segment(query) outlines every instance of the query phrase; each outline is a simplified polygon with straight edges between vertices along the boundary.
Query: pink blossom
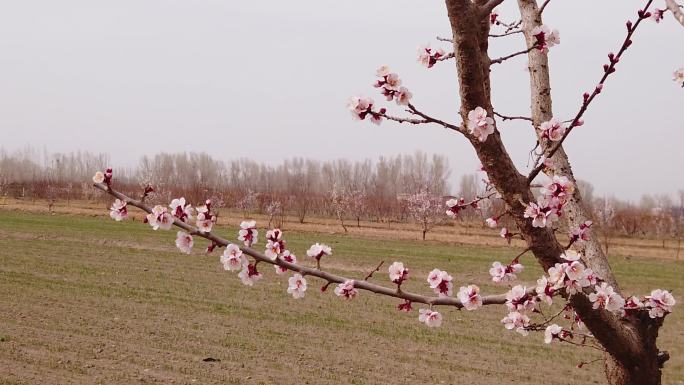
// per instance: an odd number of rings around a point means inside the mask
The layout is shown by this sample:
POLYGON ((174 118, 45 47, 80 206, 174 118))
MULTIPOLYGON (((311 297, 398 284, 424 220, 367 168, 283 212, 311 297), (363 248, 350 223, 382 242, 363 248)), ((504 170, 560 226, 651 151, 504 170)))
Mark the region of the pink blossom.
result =
POLYGON ((544 341, 546 344, 550 344, 553 340, 554 339, 561 339, 562 337, 563 331, 562 327, 556 324, 550 324, 545 330, 545 336, 544 341))
POLYGON ((549 48, 554 46, 560 44, 560 35, 557 29, 552 29, 546 25, 542 25, 534 28, 531 33, 536 39, 536 48, 547 54, 549 48))
POLYGON ((500 236, 503 238, 510 244, 513 238, 514 234, 509 231, 506 227, 503 227, 500 232, 500 236))
POLYGON ((649 308, 649 316, 652 318, 658 318, 663 317, 668 313, 672 312, 672 308, 676 303, 675 299, 670 292, 666 290, 657 289, 652 291, 650 295, 645 297, 644 305, 649 308))
POLYGON ((419 310, 419 321, 423 323, 429 327, 437 327, 441 326, 442 322, 442 315, 438 312, 423 308, 419 310))
MULTIPOLYGON (((282 252, 281 259, 283 260, 296 265, 297 259, 294 253, 293 255, 289 250, 285 250, 282 252)), ((276 274, 281 274, 285 273, 288 269, 284 267, 276 265, 274 265, 275 270, 276 274)))
POLYGON ((250 247, 254 244, 258 242, 258 232, 256 228, 256 221, 253 220, 249 221, 242 221, 240 225, 240 229, 238 233, 238 240, 243 242, 246 247, 250 247))
POLYGON ((555 290, 552 283, 548 281, 547 277, 543 276, 537 280, 537 285, 535 289, 537 296, 540 300, 545 302, 549 305, 552 305, 553 301, 553 297, 555 290))
POLYGON ((252 263, 248 263, 244 265, 243 264, 243 268, 238 275, 242 282, 244 284, 248 286, 253 286, 255 282, 262 278, 262 274, 256 270, 256 266, 252 263))
POLYGON ((427 68, 431 68, 441 58, 445 56, 445 52, 441 48, 434 51, 431 49, 429 45, 419 46, 417 51, 418 55, 417 61, 427 68))
POLYGON ((520 285, 515 285, 510 291, 506 293, 506 306, 512 311, 524 312, 529 312, 533 310, 535 306, 535 300, 534 296, 527 294, 527 287, 520 285))
POLYGON ((193 236, 183 231, 177 231, 177 237, 175 243, 178 249, 187 254, 190 254, 193 246, 193 236))
POLYGON ((372 110, 374 102, 372 98, 366 98, 358 96, 354 96, 350 98, 347 106, 355 120, 364 120, 369 114, 372 122, 376 124, 380 124, 382 117, 381 115, 387 111, 383 108, 376 112, 372 110))
POLYGON ((388 65, 383 65, 376 70, 376 76, 379 77, 383 77, 389 75, 391 71, 388 65))
POLYGON ((429 273, 427 280, 431 288, 441 297, 445 297, 452 296, 453 292, 453 277, 449 275, 446 271, 442 271, 438 269, 435 269, 429 273))
POLYGON ((264 254, 272 260, 276 260, 281 251, 280 242, 275 242, 271 240, 267 240, 266 248, 264 254))
POLYGON ((241 249, 237 245, 230 243, 226 248, 220 258, 220 261, 223 266, 225 270, 232 271, 236 271, 241 269, 245 267, 248 263, 247 259, 245 258, 241 249))
POLYGON ((100 171, 97 171, 93 177, 92 179, 94 183, 103 183, 105 179, 105 178, 104 174, 100 171))
POLYGON ((581 254, 573 250, 569 249, 564 252, 560 257, 565 260, 570 262, 579 261, 581 260, 581 254))
POLYGON ((474 285, 469 285, 460 287, 457 297, 461 302, 466 310, 475 310, 482 306, 482 299, 479 293, 480 290, 478 286, 474 285))
POLYGON ((332 256, 332 251, 331 247, 327 246, 328 245, 316 243, 310 247, 307 251, 307 256, 311 257, 319 261, 324 256, 332 256))
POLYGON ((161 229, 165 230, 169 230, 172 226, 174 221, 172 215, 168 213, 166 208, 160 205, 156 205, 152 210, 152 212, 146 216, 145 221, 155 230, 161 229))
POLYGON ((192 212, 193 210, 191 205, 187 204, 185 198, 181 197, 182 198, 173 199, 169 206, 171 210, 172 215, 177 218, 183 222, 189 222, 192 218, 192 212))
POLYGON ((494 134, 494 120, 490 117, 487 116, 487 111, 481 107, 477 107, 468 113, 468 119, 467 126, 471 134, 472 134, 478 138, 480 142, 484 142, 490 134, 494 134))
POLYGON ((393 262, 389 267, 389 277, 392 282, 398 285, 400 285, 408 278, 409 270, 404 267, 403 263, 399 262, 393 262))
POLYGON ((531 202, 528 205, 524 213, 524 218, 531 218, 533 227, 546 227, 551 225, 557 218, 557 209, 549 205, 549 200, 545 199, 538 199, 537 203, 531 202))
POLYGON ((110 217, 117 221, 125 220, 128 216, 127 207, 127 202, 123 201, 117 198, 112 205, 110 209, 110 217))
POLYGON ((408 105, 413 95, 412 94, 406 87, 400 87, 396 93, 395 96, 395 100, 398 105, 408 105))
POLYGON ((565 133, 567 128, 555 118, 552 118, 551 120, 541 123, 540 128, 542 132, 542 138, 546 138, 552 141, 560 141, 565 133))
POLYGON ((487 226, 491 228, 496 228, 498 225, 498 218, 492 217, 490 217, 485 220, 487 226))
POLYGON ((644 304, 639 298, 634 296, 631 296, 626 299, 624 307, 625 312, 636 311, 646 308, 644 304))
POLYGON ((663 21, 663 17, 666 10, 656 9, 651 13, 651 19, 657 23, 659 23, 662 19, 663 21))
POLYGON ((355 298, 359 291, 354 287, 356 281, 352 280, 346 280, 345 282, 341 283, 335 288, 334 292, 337 296, 346 298, 347 299, 351 299, 355 298))
POLYGON ((506 316, 501 321, 504 325, 506 329, 511 330, 515 329, 519 333, 524 336, 527 336, 529 333, 526 328, 529 327, 530 319, 527 315, 516 311, 512 311, 506 316))
POLYGON ((450 218, 455 218, 461 210, 465 208, 465 201, 463 198, 457 199, 453 199, 453 198, 446 201, 446 205, 448 209, 446 212, 447 216, 452 217, 450 218))
POLYGON ((677 83, 682 87, 684 87, 684 67, 678 69, 673 72, 673 80, 677 83))
POLYGON ((299 273, 295 273, 292 277, 289 278, 288 283, 288 287, 287 292, 292 295, 296 299, 304 297, 307 286, 307 282, 305 278, 299 273))
POLYGON ((589 230, 593 223, 591 220, 588 220, 581 224, 580 224, 579 228, 573 229, 570 234, 570 238, 571 244, 578 241, 583 242, 588 241, 591 239, 589 234, 589 230))
POLYGON ((513 281, 517 279, 517 275, 524 269, 523 265, 514 260, 511 264, 505 266, 497 261, 492 263, 492 268, 490 268, 489 273, 492 278, 492 282, 499 283, 513 281))
POLYGON ((609 311, 617 311, 622 309, 625 305, 625 301, 619 294, 614 292, 613 287, 604 282, 595 287, 595 292, 590 294, 589 298, 592 303, 594 309, 604 308, 609 311))
MULTIPOLYGON (((557 205, 561 205, 565 203, 569 197, 574 193, 574 185, 567 177, 563 176, 554 175, 551 182, 543 187, 540 191, 543 196, 551 203, 557 203, 557 205), (553 199, 557 199, 557 202, 553 199)), ((560 211, 560 207, 558 207, 556 211, 560 211)))
POLYGON ((203 233, 210 233, 212 228, 217 218, 211 213, 211 201, 207 200, 204 205, 197 207, 197 211, 198 213, 196 219, 196 225, 199 231, 203 233))

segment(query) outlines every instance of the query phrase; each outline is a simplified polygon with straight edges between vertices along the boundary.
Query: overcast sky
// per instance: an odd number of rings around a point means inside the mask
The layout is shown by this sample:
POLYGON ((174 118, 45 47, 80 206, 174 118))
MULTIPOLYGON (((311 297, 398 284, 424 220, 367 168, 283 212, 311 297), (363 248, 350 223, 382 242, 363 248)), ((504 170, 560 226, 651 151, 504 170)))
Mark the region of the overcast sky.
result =
MULTIPOLYGON (((421 151, 448 155, 454 176, 472 172, 479 163, 470 147, 460 135, 430 126, 409 127, 385 122, 380 127, 352 120, 345 106, 348 96, 361 93, 382 100, 371 85, 376 67, 388 63, 414 93, 414 103, 427 113, 460 124, 454 62, 444 62, 429 71, 416 63, 416 46, 430 42, 449 50, 448 45, 434 41, 434 37, 450 35, 443 1, 369 0, 228 1, 208 0, 59 0, 0 0, 0 145, 9 151, 30 145, 56 153, 83 149, 111 154, 114 164, 133 165, 141 155, 160 152, 203 151, 223 160, 244 157, 275 164, 288 157, 375 159, 379 156, 421 151)), ((576 132, 565 142, 577 177, 592 182, 598 192, 634 200, 644 193, 674 192, 684 187, 683 115, 684 91, 672 81, 672 71, 684 65, 684 29, 669 16, 663 23, 647 22, 636 34, 633 45, 576 132)), ((577 112, 583 91, 593 89, 609 51, 617 50, 625 34, 624 24, 644 2, 633 0, 552 0, 545 13, 545 23, 561 31, 561 44, 550 51, 555 115, 565 120, 577 112)), ((493 68, 494 109, 509 115, 529 114, 529 89, 524 56, 493 68)), ((530 126, 499 122, 499 128, 517 164, 524 171, 535 138, 530 126)), ((520 36, 497 40, 489 47, 492 58, 525 48, 520 36)), ((502 19, 517 19, 516 1, 508 0, 499 9, 502 19)), ((393 104, 389 111, 400 112, 393 104)))

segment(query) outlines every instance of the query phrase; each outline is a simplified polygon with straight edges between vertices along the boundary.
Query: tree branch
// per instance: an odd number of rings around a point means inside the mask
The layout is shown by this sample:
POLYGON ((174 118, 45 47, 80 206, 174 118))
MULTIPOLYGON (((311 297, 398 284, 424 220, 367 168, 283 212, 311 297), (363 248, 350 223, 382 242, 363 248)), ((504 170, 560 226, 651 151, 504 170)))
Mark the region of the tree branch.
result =
POLYGON ((529 53, 531 51, 537 47, 534 46, 530 47, 530 48, 510 54, 510 55, 505 56, 495 59, 491 60, 491 64, 499 64, 503 62, 504 61, 517 56, 529 53))
POLYGON ((489 13, 497 6, 501 4, 504 0, 490 0, 486 3, 482 5, 482 9, 485 13, 489 13))
POLYGON ((684 26, 684 13, 677 2, 674 0, 665 0, 667 8, 671 11, 674 17, 678 22, 684 26))
MULTIPOLYGON (((442 297, 426 296, 377 285, 363 280, 354 280, 354 287, 360 289, 387 296, 406 300, 416 303, 421 303, 433 306, 452 306, 459 309, 464 306, 459 299, 451 297, 442 297)), ((249 247, 240 247, 244 254, 251 256, 256 261, 280 266, 289 270, 300 273, 304 276, 313 276, 330 283, 343 283, 351 279, 320 270, 288 262, 280 258, 273 260, 265 255, 249 247)), ((211 233, 200 233, 197 228, 175 218, 173 225, 187 232, 204 238, 223 248, 232 242, 211 233)), ((102 183, 94 183, 94 186, 108 194, 148 213, 152 213, 152 208, 141 202, 125 195, 102 183)), ((482 305, 500 305, 506 303, 506 294, 482 296, 482 305)))

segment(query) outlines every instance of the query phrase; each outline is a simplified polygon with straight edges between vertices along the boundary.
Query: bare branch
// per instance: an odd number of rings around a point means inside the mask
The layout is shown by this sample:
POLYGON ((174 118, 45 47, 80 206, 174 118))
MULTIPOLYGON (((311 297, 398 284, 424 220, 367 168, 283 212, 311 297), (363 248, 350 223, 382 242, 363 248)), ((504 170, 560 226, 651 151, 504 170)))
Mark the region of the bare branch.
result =
POLYGON ((678 22, 684 26, 684 13, 678 3, 674 0, 665 0, 667 8, 671 11, 674 17, 678 22))
MULTIPOLYGON (((452 306, 459 309, 464 306, 459 299, 450 297, 435 297, 406 292, 378 285, 362 280, 354 280, 354 287, 360 289, 387 296, 406 300, 416 303, 421 303, 433 306, 452 306)), ((254 258, 256 262, 261 262, 280 266, 289 270, 300 273, 304 276, 313 276, 321 279, 329 283, 343 283, 351 279, 324 271, 288 262, 280 258, 273 260, 265 255, 249 247, 239 247, 244 253, 254 258)), ((232 242, 211 233, 200 233, 197 228, 177 219, 173 219, 175 226, 189 233, 197 235, 210 241, 219 246, 225 247, 232 242)), ((103 183, 94 183, 94 187, 98 188, 106 193, 148 213, 152 213, 152 208, 117 191, 103 183)), ((482 296, 483 305, 506 304, 506 294, 482 296)))
POLYGON ((384 263, 384 261, 381 261, 377 266, 375 269, 370 272, 369 273, 364 279, 364 281, 368 281, 372 277, 374 273, 379 271, 381 267, 384 263))
POLYGON ((463 127, 451 124, 438 119, 432 117, 420 111, 413 105, 409 102, 407 111, 415 115, 422 117, 426 122, 433 123, 441 125, 446 128, 459 132, 467 136, 467 131, 463 127))
POLYGON ((495 115, 501 118, 505 121, 510 120, 524 120, 532 122, 534 120, 533 119, 529 117, 519 116, 510 116, 499 114, 498 112, 494 112, 495 115))
POLYGON ((512 54, 495 59, 491 60, 491 64, 498 64, 503 62, 504 61, 517 56, 526 54, 536 48, 537 47, 533 46, 529 48, 521 51, 516 52, 512 54))
POLYGON ((547 6, 550 2, 552 0, 545 0, 543 4, 542 5, 539 10, 539 14, 542 14, 547 6))
POLYGON ((514 30, 509 32, 506 32, 502 34, 490 34, 487 36, 495 38, 508 36, 516 34, 523 33, 523 30, 519 29, 518 30, 514 30))

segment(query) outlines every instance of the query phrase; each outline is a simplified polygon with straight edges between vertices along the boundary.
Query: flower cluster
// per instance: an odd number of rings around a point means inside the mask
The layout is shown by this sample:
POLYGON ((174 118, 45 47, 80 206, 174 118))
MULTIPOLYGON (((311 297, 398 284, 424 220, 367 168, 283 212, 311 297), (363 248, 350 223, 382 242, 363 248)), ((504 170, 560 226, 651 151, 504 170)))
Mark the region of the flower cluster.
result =
POLYGON ((389 66, 383 65, 376 72, 376 76, 381 78, 374 83, 374 87, 381 88, 381 93, 385 96, 387 101, 395 100, 398 105, 407 105, 412 97, 412 93, 405 87, 401 86, 402 82, 398 75, 398 74, 390 72, 389 66))
POLYGON ((567 294, 571 295, 582 291, 583 288, 593 285, 597 283, 598 278, 590 268, 586 268, 581 259, 581 254, 571 250, 567 250, 560 258, 566 262, 557 263, 548 270, 548 284, 555 290, 565 288, 567 294))
POLYGON ((417 50, 418 55, 417 60, 420 64, 430 69, 439 60, 445 57, 445 53, 443 49, 440 48, 433 51, 433 49, 429 45, 419 46, 417 50))
MULTIPOLYGON (((284 250, 281 255, 281 259, 288 262, 293 264, 297 263, 297 259, 295 254, 291 253, 291 251, 289 250, 284 250)), ((275 270, 276 274, 281 274, 286 273, 288 269, 284 267, 278 265, 274 265, 275 270)))
MULTIPOLYGON (((250 247, 258 241, 258 232, 256 228, 256 221, 252 220, 253 221, 242 221, 240 225, 240 229, 238 232, 238 240, 243 242, 246 247, 250 247)), ((275 257, 271 259, 275 259, 275 257)))
POLYGON ((266 236, 267 240, 266 249, 264 253, 266 256, 274 260, 286 249, 286 243, 282 237, 283 232, 279 229, 274 229, 267 231, 266 236))
POLYGON ((389 267, 389 277, 392 282, 400 286, 408 277, 409 273, 409 269, 404 267, 403 263, 399 262, 393 262, 389 267))
POLYGON ((650 18, 657 23, 659 23, 664 17, 664 13, 667 11, 663 9, 657 9, 657 8, 651 13, 650 18))
POLYGON ((126 219, 128 215, 127 206, 127 202, 123 201, 117 198, 112 205, 110 209, 110 217, 116 221, 120 221, 126 219))
POLYGON ((152 212, 145 217, 144 222, 149 224, 154 230, 162 229, 165 230, 170 230, 173 224, 174 220, 172 215, 168 212, 166 207, 159 205, 153 206, 152 212))
POLYGON ((442 320, 442 315, 438 312, 434 311, 430 309, 419 309, 419 321, 423 323, 429 327, 437 327, 441 326, 442 320))
POLYGON ((530 318, 525 314, 517 311, 513 311, 504 317, 501 321, 504 325, 506 329, 511 330, 516 329, 514 330, 524 336, 528 335, 529 333, 527 329, 530 324, 530 318))
POLYGON ((196 225, 199 231, 203 233, 207 233, 211 232, 214 223, 216 222, 217 218, 214 214, 211 213, 211 200, 206 200, 204 205, 200 206, 196 208, 197 212, 196 225))
POLYGON ((238 276, 241 279, 242 283, 248 286, 253 286, 254 283, 262 278, 262 274, 256 270, 256 265, 251 263, 246 263, 248 264, 244 265, 238 276))
POLYGON ((354 96, 350 98, 347 106, 351 113, 354 119, 359 120, 363 120, 370 115, 370 119, 372 123, 379 125, 382 121, 382 115, 384 115, 387 109, 382 108, 378 111, 373 111, 373 107, 374 103, 373 99, 369 97, 354 96))
POLYGON ((533 227, 550 227, 562 214, 562 208, 574 191, 574 185, 565 177, 555 175, 550 183, 546 185, 540 190, 541 194, 538 198, 536 203, 532 202, 529 203, 524 213, 524 218, 531 218, 533 227))
POLYGON ((335 288, 334 292, 337 296, 342 297, 346 299, 351 299, 355 298, 359 291, 354 287, 355 281, 353 280, 346 280, 345 282, 341 283, 335 288))
POLYGON ((542 25, 534 28, 531 33, 536 39, 535 47, 545 53, 547 53, 549 48, 554 46, 560 44, 560 37, 558 29, 552 29, 546 25, 542 25))
POLYGON ((505 266, 497 261, 493 262, 492 266, 489 271, 490 276, 492 277, 492 281, 496 283, 502 283, 516 280, 519 273, 523 270, 524 266, 520 264, 517 258, 509 264, 505 266))
POLYGON ((469 203, 466 203, 464 198, 457 199, 453 198, 446 201, 445 203, 447 207, 446 215, 451 218, 456 218, 461 211, 469 207, 476 209, 476 210, 480 208, 479 204, 477 199, 469 203))
POLYGON ((613 288, 605 282, 600 283, 602 284, 596 286, 594 293, 589 294, 589 298, 593 305, 594 309, 604 308, 606 310, 614 312, 621 311, 625 305, 625 300, 618 293, 614 292, 613 288))
POLYGON ((490 134, 494 134, 494 120, 490 117, 487 116, 487 112, 484 108, 480 107, 476 107, 475 109, 470 111, 467 117, 468 118, 467 127, 470 133, 476 137, 477 137, 480 142, 484 142, 490 134))
POLYGON ((541 123, 540 128, 542 132, 541 137, 553 141, 560 141, 563 137, 567 129, 564 125, 555 118, 551 118, 551 120, 541 123))
POLYGON ((633 296, 628 298, 625 302, 624 308, 625 314, 629 314, 632 312, 640 310, 647 310, 649 314, 650 318, 661 318, 673 311, 672 308, 677 302, 669 291, 660 289, 657 289, 652 291, 650 295, 646 296, 642 299, 633 296))
POLYGON ((453 292, 453 277, 446 272, 438 269, 434 269, 428 274, 427 281, 432 289, 441 297, 448 297, 452 296, 453 292))
POLYGON ((186 204, 186 201, 184 197, 180 197, 182 198, 173 199, 169 206, 171 210, 172 215, 181 221, 186 223, 192 220, 192 216, 193 210, 192 206, 190 204, 186 204))
POLYGON ((544 342, 549 344, 555 339, 562 341, 570 332, 564 331, 562 327, 556 324, 551 324, 545 329, 545 333, 544 342))

